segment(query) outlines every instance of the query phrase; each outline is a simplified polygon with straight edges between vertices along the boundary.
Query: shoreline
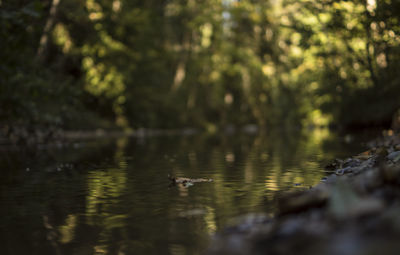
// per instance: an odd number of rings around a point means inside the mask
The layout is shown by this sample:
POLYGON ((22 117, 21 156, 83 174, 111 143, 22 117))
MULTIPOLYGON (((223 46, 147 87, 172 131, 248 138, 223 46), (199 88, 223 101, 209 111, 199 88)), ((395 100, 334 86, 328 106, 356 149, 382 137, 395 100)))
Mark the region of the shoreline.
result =
POLYGON ((308 189, 285 193, 277 199, 277 213, 273 218, 265 215, 248 215, 241 223, 227 228, 215 235, 206 253, 210 255, 219 254, 247 255, 254 254, 300 255, 325 254, 335 255, 350 254, 398 254, 400 244, 397 240, 400 236, 400 135, 396 134, 379 139, 369 143, 370 150, 346 159, 335 159, 327 168, 331 174, 322 179, 320 183, 308 189))
POLYGON ((0 133, 0 145, 27 145, 60 143, 70 142, 76 140, 88 140, 102 138, 136 137, 141 138, 160 136, 172 136, 179 135, 188 136, 196 134, 200 132, 200 130, 195 128, 169 129, 146 129, 142 128, 134 130, 112 129, 107 129, 97 128, 99 129, 85 130, 69 130, 55 129, 45 130, 47 129, 39 130, 34 130, 29 132, 25 129, 19 129, 16 133, 2 134, 0 133))

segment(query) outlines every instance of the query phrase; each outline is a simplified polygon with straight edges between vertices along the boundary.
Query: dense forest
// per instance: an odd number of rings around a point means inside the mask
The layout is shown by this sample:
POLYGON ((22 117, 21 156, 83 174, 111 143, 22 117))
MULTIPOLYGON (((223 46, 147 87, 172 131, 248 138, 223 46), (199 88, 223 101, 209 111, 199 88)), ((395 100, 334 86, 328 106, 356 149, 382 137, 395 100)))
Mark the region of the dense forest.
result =
POLYGON ((201 0, 0 0, 0 124, 2 132, 7 134, 17 127, 32 129, 91 129, 100 127, 105 129, 170 128, 195 127, 210 131, 234 125, 256 124, 261 128, 278 125, 286 127, 312 125, 329 125, 345 128, 355 128, 374 125, 388 125, 400 104, 400 1, 390 0, 201 0))

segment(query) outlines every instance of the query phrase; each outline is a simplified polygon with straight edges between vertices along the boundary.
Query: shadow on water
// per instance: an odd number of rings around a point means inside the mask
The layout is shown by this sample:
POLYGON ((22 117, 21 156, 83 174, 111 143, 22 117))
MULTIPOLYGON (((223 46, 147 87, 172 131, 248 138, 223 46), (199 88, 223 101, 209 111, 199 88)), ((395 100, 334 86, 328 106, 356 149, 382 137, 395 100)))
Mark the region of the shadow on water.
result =
POLYGON ((131 139, 125 138, 78 143, 58 148, 18 149, 2 149, 0 161, 2 176, 0 183, 0 237, 2 254, 199 254, 208 244, 210 235, 224 227, 235 217, 248 213, 274 213, 274 198, 277 192, 316 185, 325 174, 322 166, 335 157, 343 157, 362 151, 362 146, 357 144, 352 147, 344 143, 343 139, 324 129, 317 129, 306 132, 271 132, 263 136, 252 136, 241 134, 218 136, 197 135, 189 136, 169 136, 131 139), (168 174, 180 177, 203 178, 214 178, 212 183, 196 183, 189 188, 182 185, 169 186, 168 174))

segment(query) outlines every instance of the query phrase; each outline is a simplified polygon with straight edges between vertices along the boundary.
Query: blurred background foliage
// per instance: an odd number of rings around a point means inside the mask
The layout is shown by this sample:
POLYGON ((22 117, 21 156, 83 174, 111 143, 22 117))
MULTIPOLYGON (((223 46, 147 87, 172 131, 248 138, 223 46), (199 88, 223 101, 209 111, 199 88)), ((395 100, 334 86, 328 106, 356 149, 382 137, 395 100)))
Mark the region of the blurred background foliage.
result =
POLYGON ((108 128, 166 128, 197 127, 210 131, 225 127, 256 124, 262 128, 273 126, 293 127, 316 125, 332 125, 342 128, 354 128, 389 125, 395 111, 400 108, 400 77, 398 73, 400 65, 400 2, 395 0, 319 0, 315 1, 297 0, 91 0, 0 0, 0 123, 4 131, 16 126, 38 128, 89 129, 97 127, 108 128))

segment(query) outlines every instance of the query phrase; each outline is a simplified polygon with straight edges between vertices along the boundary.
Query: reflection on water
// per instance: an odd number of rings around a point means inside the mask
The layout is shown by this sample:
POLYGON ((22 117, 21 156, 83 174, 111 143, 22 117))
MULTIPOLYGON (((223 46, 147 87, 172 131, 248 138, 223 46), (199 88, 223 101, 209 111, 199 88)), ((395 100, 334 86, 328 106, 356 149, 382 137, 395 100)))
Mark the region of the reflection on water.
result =
POLYGON ((263 136, 248 136, 238 134, 220 137, 203 135, 182 137, 176 136, 133 139, 122 138, 114 140, 79 143, 59 148, 18 149, 2 148, 0 162, 3 177, 0 181, 0 226, 1 254, 199 254, 207 245, 211 234, 226 226, 234 217, 253 212, 274 213, 274 196, 281 191, 315 185, 325 174, 321 166, 333 158, 346 156, 360 151, 361 147, 345 147, 340 138, 329 134, 327 130, 315 130, 311 132, 272 132, 263 136), (183 177, 202 178, 214 178, 214 183, 197 183, 189 188, 179 185, 170 187, 167 174, 183 177))

